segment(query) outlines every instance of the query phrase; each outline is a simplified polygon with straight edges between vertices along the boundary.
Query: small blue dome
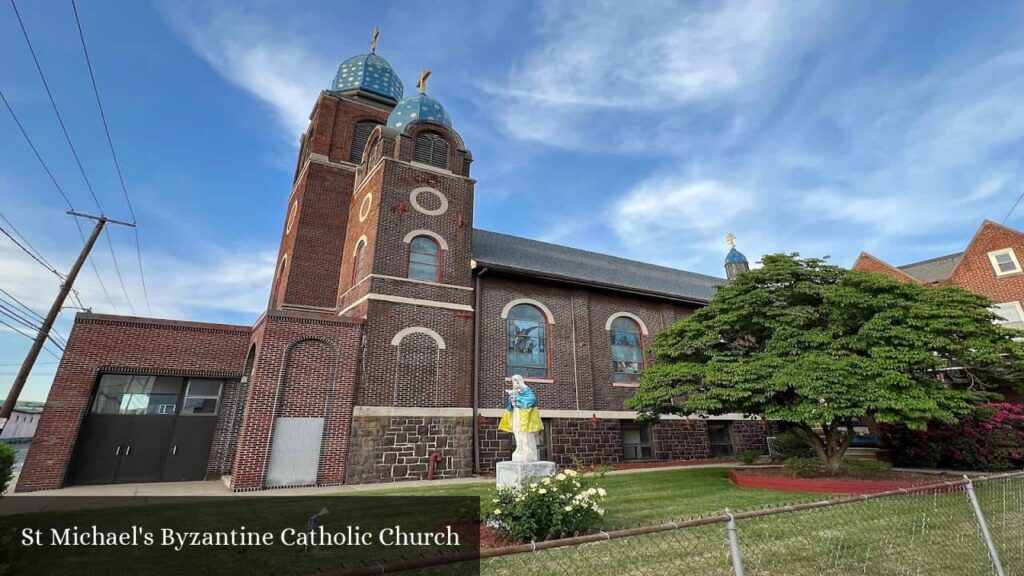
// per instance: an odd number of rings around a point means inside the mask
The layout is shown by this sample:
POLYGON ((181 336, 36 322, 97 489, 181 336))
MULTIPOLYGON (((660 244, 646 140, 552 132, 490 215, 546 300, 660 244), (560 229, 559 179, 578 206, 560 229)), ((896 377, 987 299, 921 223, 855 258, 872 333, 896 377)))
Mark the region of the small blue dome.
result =
POLYGON ((331 90, 340 92, 361 91, 369 93, 397 102, 404 97, 404 86, 397 74, 387 61, 374 53, 369 53, 356 56, 345 60, 339 67, 333 82, 331 90))
POLYGON ((451 119, 438 101, 422 93, 406 99, 398 103, 389 116, 387 126, 399 130, 403 130, 410 124, 420 121, 434 122, 452 128, 451 119))
POLYGON ((725 259, 725 264, 744 263, 748 262, 746 257, 733 246, 728 253, 725 259))

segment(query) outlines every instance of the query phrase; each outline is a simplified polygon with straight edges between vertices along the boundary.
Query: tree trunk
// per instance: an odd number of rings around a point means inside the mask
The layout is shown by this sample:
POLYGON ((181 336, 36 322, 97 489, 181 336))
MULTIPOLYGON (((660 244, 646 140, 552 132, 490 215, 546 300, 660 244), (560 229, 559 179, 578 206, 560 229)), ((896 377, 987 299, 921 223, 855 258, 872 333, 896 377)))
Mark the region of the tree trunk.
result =
POLYGON ((821 426, 821 434, 817 433, 811 426, 804 424, 799 425, 807 435, 812 448, 824 464, 826 473, 833 476, 841 473, 843 458, 855 435, 850 424, 844 424, 847 430, 844 434, 839 429, 840 423, 826 423, 821 426))

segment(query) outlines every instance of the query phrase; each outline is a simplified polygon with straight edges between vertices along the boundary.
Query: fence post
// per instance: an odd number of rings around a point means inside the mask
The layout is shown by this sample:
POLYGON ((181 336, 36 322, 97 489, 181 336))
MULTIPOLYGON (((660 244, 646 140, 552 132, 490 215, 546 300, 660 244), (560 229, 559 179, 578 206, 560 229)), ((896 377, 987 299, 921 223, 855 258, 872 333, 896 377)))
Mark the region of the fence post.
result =
POLYGON ((738 535, 738 527, 734 515, 726 508, 725 513, 728 519, 726 525, 726 531, 730 547, 730 555, 734 576, 745 576, 745 572, 742 561, 742 557, 738 535))
POLYGON ((996 546, 989 529, 981 507, 973 487, 973 482, 965 473, 964 477, 966 484, 966 491, 987 547, 990 558, 997 576, 1006 576, 1000 560, 996 546))

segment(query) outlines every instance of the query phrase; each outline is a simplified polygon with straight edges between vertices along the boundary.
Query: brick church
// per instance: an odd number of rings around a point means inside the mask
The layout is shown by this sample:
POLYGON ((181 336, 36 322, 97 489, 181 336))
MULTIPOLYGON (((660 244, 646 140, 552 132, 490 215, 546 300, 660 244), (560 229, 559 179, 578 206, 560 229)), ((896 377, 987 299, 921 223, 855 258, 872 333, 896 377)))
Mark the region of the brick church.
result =
MULTIPOLYGON (((542 457, 563 465, 707 458, 766 448, 764 423, 738 415, 709 419, 666 417, 654 424, 641 424, 623 406, 650 358, 644 353, 655 333, 706 303, 726 280, 473 228, 474 190, 472 155, 440 102, 428 95, 425 70, 412 97, 405 97, 402 80, 375 49, 342 62, 332 85, 315 99, 307 131, 302 135, 292 188, 287 198, 279 254, 266 312, 251 327, 87 313, 77 316, 16 489, 21 492, 84 484, 224 479, 234 492, 280 487, 464 477, 492 472, 496 462, 510 458, 513 437, 496 429, 510 375, 522 374, 537 395, 546 427, 541 439, 542 457)), ((733 247, 725 261, 729 276, 747 269, 746 259, 733 247)))

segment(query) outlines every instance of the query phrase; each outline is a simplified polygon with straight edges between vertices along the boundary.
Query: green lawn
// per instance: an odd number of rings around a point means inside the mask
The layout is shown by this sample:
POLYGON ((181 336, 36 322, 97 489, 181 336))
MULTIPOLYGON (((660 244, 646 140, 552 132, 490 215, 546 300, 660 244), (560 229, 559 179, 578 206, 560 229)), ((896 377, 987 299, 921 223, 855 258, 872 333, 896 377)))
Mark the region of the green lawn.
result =
MULTIPOLYGON (((608 491, 604 529, 609 530, 647 525, 722 513, 724 509, 745 510, 766 506, 777 506, 797 502, 822 499, 828 495, 765 490, 737 487, 728 480, 728 468, 696 468, 609 475, 601 483, 608 491)), ((486 497, 494 490, 491 483, 391 489, 361 492, 366 495, 467 495, 480 496, 486 508, 486 497)))

